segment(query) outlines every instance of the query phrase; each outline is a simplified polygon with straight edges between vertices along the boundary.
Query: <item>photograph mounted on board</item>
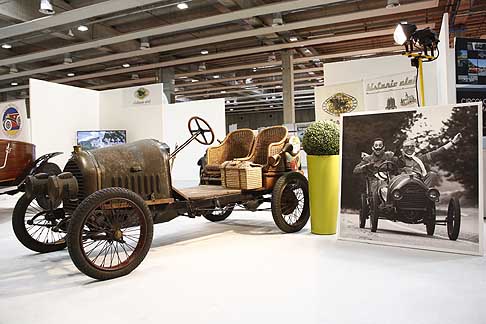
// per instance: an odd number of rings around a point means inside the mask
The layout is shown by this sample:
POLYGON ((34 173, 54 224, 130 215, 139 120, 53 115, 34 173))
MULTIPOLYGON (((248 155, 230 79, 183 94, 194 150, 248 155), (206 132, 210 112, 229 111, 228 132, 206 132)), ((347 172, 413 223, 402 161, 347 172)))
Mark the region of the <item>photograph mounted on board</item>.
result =
POLYGON ((341 171, 341 200, 338 238, 364 242, 470 254, 482 254, 483 217, 482 208, 482 148, 481 144, 482 128, 481 122, 482 116, 481 103, 474 104, 439 106, 409 110, 383 111, 358 114, 346 114, 342 116, 341 171))

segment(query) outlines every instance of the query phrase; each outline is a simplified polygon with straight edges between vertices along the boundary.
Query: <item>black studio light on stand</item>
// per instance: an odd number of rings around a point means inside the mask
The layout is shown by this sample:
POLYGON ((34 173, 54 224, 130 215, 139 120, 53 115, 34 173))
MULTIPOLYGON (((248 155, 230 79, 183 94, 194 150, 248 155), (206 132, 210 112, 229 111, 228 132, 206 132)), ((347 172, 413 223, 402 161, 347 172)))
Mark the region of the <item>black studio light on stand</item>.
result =
MULTIPOLYGON (((417 29, 416 25, 403 22, 398 24, 394 32, 394 39, 396 43, 405 47, 405 55, 411 59, 411 63, 417 70, 417 79, 419 79, 420 85, 420 96, 421 98, 420 103, 423 107, 425 104, 424 84, 423 73, 423 63, 433 61, 437 59, 439 55, 438 45, 439 41, 436 33, 428 27, 424 29, 417 29)), ((417 96, 418 98, 417 82, 416 83, 416 88, 417 96)))

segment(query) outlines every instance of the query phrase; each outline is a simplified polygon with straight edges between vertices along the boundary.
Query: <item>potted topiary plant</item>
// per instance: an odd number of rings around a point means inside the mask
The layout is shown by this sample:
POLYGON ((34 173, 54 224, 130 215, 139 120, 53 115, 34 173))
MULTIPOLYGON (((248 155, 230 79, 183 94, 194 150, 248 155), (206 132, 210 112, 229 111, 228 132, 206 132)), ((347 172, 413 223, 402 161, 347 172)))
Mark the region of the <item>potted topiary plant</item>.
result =
POLYGON ((340 134, 338 126, 333 121, 316 121, 309 126, 306 130, 303 137, 303 148, 307 155, 308 175, 310 199, 311 223, 311 231, 315 234, 336 234, 336 228, 338 211, 339 183, 339 148, 340 134))

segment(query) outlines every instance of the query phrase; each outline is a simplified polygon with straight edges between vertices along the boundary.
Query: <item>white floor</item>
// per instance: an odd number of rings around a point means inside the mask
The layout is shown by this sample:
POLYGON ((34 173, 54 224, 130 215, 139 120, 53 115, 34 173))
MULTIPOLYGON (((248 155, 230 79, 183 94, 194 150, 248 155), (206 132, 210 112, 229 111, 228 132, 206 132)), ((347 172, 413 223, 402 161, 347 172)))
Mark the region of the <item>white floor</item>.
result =
POLYGON ((27 250, 17 242, 11 229, 9 201, 0 201, 0 324, 55 323, 266 323, 467 323, 486 323, 486 258, 371 245, 336 240, 334 236, 317 236, 310 234, 309 227, 297 234, 281 234, 274 224, 270 212, 251 213, 247 212, 234 213, 226 223, 214 224, 200 218, 194 219, 179 218, 169 223, 156 225, 152 248, 141 266, 128 276, 105 282, 96 282, 80 273, 72 264, 67 251, 40 255, 27 250))

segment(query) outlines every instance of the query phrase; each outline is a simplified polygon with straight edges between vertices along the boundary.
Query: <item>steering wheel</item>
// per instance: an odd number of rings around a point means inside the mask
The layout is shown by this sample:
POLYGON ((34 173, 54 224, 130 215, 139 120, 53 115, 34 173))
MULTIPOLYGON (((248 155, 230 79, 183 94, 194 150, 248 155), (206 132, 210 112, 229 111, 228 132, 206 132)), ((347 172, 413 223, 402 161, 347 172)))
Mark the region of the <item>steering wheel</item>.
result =
POLYGON ((389 178, 389 173, 398 170, 398 168, 396 164, 394 162, 390 161, 385 161, 379 165, 377 169, 377 173, 386 173, 389 178))
POLYGON ((189 132, 193 135, 199 133, 195 138, 198 142, 204 145, 211 145, 214 141, 215 138, 213 130, 205 120, 199 117, 194 116, 190 118, 188 122, 188 126, 189 132), (209 133, 209 140, 206 136, 207 133, 209 133))

